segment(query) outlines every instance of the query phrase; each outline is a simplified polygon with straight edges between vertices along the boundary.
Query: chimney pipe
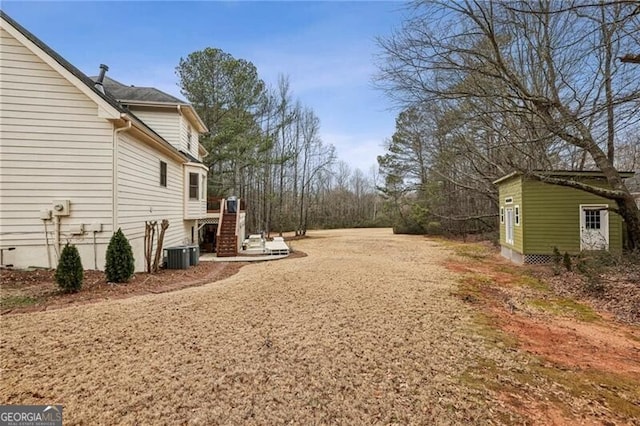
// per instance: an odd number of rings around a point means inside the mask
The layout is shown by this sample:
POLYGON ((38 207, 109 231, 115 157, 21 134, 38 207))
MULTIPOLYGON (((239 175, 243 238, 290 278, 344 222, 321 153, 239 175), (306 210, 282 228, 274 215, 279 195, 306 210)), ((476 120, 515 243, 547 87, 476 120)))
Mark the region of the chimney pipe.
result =
POLYGON ((95 87, 102 93, 104 94, 105 93, 103 83, 106 72, 109 70, 108 66, 104 64, 100 64, 100 73, 95 83, 95 87))

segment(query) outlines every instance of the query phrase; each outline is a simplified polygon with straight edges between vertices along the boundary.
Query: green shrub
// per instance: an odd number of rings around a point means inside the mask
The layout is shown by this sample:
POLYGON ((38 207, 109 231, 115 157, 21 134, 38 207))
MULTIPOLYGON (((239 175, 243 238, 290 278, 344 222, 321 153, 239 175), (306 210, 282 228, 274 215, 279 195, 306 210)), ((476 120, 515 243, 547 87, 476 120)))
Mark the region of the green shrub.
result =
POLYGON ((432 221, 427 224, 426 229, 427 234, 434 235, 442 235, 443 232, 441 223, 436 221, 432 221))
POLYGON ((584 276, 584 291, 588 294, 596 296, 599 296, 603 294, 605 290, 605 285, 602 279, 602 274, 606 273, 607 269, 616 262, 615 258, 608 253, 592 251, 582 251, 577 258, 576 265, 576 270, 584 276))
POLYGON ((105 271, 108 282, 122 283, 128 281, 133 275, 135 268, 134 258, 131 246, 122 231, 119 229, 113 235, 108 246, 106 256, 106 262, 105 271))
POLYGON ((55 274, 55 281, 63 292, 68 293, 73 293, 77 292, 81 289, 83 278, 83 268, 78 250, 75 246, 67 243, 62 251, 55 274))
POLYGON ((570 255, 568 253, 566 251, 563 257, 563 264, 567 271, 571 271, 572 269, 572 264, 570 255))

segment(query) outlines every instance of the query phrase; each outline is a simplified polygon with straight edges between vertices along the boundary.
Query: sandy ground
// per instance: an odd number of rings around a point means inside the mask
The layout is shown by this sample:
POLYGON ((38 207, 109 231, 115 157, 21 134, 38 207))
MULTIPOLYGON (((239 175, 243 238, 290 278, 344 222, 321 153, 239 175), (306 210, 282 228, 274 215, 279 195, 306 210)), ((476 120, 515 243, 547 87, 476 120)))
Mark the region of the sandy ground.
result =
POLYGON ((307 257, 244 266, 239 273, 223 281, 170 293, 146 295, 44 312, 2 316, 0 348, 1 368, 0 402, 14 404, 64 404, 65 424, 364 424, 492 424, 501 408, 482 392, 458 385, 457 379, 486 348, 481 337, 468 332, 472 311, 451 294, 458 276, 439 265, 449 252, 421 237, 395 236, 388 230, 336 230, 311 233, 310 238, 292 243, 294 247, 307 253, 307 257))

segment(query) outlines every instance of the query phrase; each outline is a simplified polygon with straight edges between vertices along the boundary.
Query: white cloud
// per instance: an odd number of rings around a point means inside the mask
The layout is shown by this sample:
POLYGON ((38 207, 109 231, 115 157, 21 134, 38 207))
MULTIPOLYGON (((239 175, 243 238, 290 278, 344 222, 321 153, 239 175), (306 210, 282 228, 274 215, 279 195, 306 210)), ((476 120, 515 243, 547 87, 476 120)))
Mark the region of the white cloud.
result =
POLYGON ((324 143, 331 144, 335 146, 339 160, 344 161, 349 164, 352 169, 358 168, 365 173, 369 172, 371 166, 377 165, 377 156, 383 154, 384 150, 382 146, 383 140, 374 135, 347 133, 334 133, 321 131, 320 136, 324 143))

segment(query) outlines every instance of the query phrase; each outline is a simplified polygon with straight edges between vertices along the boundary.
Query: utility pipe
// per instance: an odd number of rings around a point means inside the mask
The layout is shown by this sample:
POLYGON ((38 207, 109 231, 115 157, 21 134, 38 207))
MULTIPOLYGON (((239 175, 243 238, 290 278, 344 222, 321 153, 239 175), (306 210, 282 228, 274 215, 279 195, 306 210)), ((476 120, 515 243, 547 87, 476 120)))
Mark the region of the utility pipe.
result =
POLYGON ((47 219, 43 219, 45 235, 45 242, 47 254, 48 262, 48 268, 52 270, 52 266, 50 250, 48 239, 47 219))
POLYGON ((61 223, 60 216, 56 215, 55 217, 54 215, 54 226, 55 244, 57 260, 57 262, 59 262, 61 251, 61 223))
POLYGON ((94 257, 94 270, 98 270, 97 265, 97 252, 96 237, 97 231, 94 230, 93 233, 93 239, 94 257))
POLYGON ((119 141, 118 139, 119 133, 129 131, 132 127, 132 121, 128 118, 126 114, 122 113, 120 118, 126 122, 126 126, 114 129, 113 144, 112 177, 112 232, 116 232, 118 228, 118 169, 119 141))

